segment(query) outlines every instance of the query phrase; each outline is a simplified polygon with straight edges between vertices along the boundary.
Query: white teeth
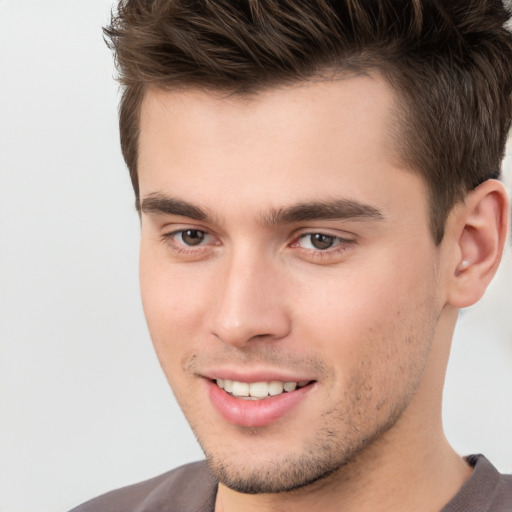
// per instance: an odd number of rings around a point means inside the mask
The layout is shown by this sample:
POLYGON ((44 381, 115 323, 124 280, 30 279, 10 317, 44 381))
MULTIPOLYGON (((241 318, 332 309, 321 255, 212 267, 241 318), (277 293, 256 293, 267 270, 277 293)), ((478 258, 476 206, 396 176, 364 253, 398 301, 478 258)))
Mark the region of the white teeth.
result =
POLYGON ((288 382, 284 383, 284 390, 288 392, 295 390, 297 386, 297 383, 295 382, 288 382))
POLYGON ((274 396, 282 393, 284 389, 284 385, 282 382, 276 381, 271 381, 269 384, 268 389, 268 393, 270 396, 274 396))
POLYGON ((290 392, 307 385, 311 381, 289 382, 274 381, 266 382, 261 382, 249 383, 237 381, 233 381, 228 379, 217 379, 216 382, 219 387, 229 393, 236 397, 256 400, 264 398, 268 396, 275 396, 285 392, 290 392))
POLYGON ((249 396, 249 384, 247 383, 237 381, 233 381, 232 390, 232 392, 234 396, 243 397, 249 396))
POLYGON ((249 384, 249 393, 251 397, 263 398, 264 397, 268 395, 268 384, 265 382, 258 382, 254 383, 249 384))

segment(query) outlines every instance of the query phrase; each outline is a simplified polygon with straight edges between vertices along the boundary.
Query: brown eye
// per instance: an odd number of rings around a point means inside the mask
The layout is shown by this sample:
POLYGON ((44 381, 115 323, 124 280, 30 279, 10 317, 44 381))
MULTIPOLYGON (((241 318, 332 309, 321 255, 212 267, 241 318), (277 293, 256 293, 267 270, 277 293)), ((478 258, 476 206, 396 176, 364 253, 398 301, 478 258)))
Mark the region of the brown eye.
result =
POLYGON ((192 246, 196 246, 200 244, 204 241, 206 235, 205 232, 198 230, 183 230, 180 234, 180 238, 185 245, 192 246))
POLYGON ((314 233, 302 236, 302 246, 308 248, 313 248, 319 250, 325 250, 330 248, 334 246, 339 239, 336 237, 320 233, 314 233))
POLYGON ((316 233, 318 234, 313 234, 311 237, 311 242, 314 247, 318 249, 327 249, 331 247, 333 245, 334 241, 334 237, 327 235, 316 233))

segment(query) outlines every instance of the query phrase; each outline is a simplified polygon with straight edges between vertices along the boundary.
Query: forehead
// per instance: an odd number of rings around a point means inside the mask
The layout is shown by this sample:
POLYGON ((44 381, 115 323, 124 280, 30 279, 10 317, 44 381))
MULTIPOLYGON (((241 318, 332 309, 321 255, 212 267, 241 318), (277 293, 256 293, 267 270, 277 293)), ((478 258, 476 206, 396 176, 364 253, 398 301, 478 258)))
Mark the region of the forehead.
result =
POLYGON ((346 142, 358 140, 378 149, 390 131, 392 123, 392 108, 396 97, 385 81, 377 77, 359 76, 326 81, 299 82, 293 85, 267 89, 260 93, 249 95, 235 95, 207 90, 189 89, 168 91, 160 89, 149 89, 144 96, 141 108, 142 151, 147 138, 156 144, 167 136, 170 130, 175 129, 172 139, 165 142, 189 142, 195 138, 194 142, 206 151, 209 146, 230 141, 241 149, 249 149, 245 145, 259 141, 267 145, 280 146, 287 143, 310 141, 305 150, 314 145, 320 151, 332 141, 346 142), (321 147, 317 146, 321 138, 326 143, 321 147))
POLYGON ((143 101, 141 112, 138 168, 141 196, 169 191, 188 201, 199 202, 207 207, 238 206, 243 209, 279 207, 283 204, 322 199, 328 196, 342 196, 356 200, 378 200, 385 207, 387 192, 393 194, 411 185, 418 187, 418 177, 399 166, 391 141, 395 95, 382 79, 364 76, 325 82, 310 82, 272 89, 250 97, 228 96, 216 92, 196 90, 177 91, 149 90, 143 101), (222 196, 223 204, 217 202, 222 196))

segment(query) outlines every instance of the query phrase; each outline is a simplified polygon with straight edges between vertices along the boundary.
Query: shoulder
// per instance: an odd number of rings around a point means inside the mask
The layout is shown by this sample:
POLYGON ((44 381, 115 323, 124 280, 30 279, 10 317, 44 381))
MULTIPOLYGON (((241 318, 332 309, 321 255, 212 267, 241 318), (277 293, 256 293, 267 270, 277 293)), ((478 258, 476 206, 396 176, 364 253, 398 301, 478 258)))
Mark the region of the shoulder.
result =
POLYGON ((205 460, 185 465, 151 479, 110 492, 85 503, 69 512, 157 512, 165 510, 167 512, 200 512, 213 512, 217 483, 205 460))
POLYGON ((500 474, 496 468, 482 455, 472 455, 466 458, 469 464, 474 467, 473 473, 457 494, 441 512, 508 512, 512 511, 512 475, 506 475, 500 474))

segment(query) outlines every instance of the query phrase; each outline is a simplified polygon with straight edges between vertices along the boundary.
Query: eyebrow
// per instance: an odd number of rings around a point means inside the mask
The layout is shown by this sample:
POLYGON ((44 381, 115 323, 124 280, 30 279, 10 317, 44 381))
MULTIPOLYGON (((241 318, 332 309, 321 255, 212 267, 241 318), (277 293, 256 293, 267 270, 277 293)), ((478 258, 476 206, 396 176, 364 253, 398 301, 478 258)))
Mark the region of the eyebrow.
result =
POLYGON ((188 202, 158 193, 151 193, 144 198, 138 209, 142 212, 149 214, 152 213, 187 217, 199 221, 210 221, 212 216, 205 210, 188 202))
POLYGON ((312 220, 375 220, 379 221, 384 219, 383 213, 378 209, 370 205, 353 200, 343 198, 326 201, 318 201, 301 203, 272 211, 263 216, 263 223, 268 226, 312 220))
MULTIPOLYGON (((305 202, 273 210, 263 214, 261 218, 263 225, 267 227, 304 221, 317 220, 348 220, 363 221, 374 220, 379 221, 384 219, 383 213, 373 206, 353 200, 343 198, 324 201, 305 202)), ((209 211, 185 201, 156 192, 147 195, 142 201, 140 208, 143 213, 183 216, 194 220, 208 222, 215 222, 214 216, 209 211)))

